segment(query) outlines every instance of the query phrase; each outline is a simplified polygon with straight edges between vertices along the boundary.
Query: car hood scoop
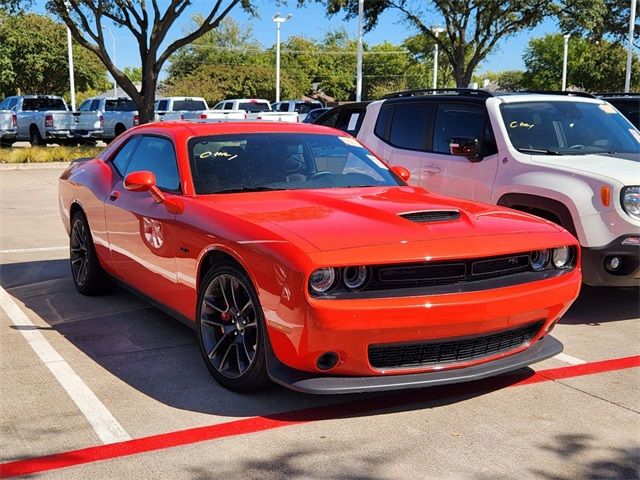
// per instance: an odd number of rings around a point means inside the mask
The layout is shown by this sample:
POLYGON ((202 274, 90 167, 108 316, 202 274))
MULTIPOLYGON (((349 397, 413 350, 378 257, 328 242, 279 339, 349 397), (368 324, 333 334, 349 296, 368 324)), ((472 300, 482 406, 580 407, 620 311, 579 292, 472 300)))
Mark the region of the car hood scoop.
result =
POLYGON ((460 212, 457 210, 427 210, 425 211, 420 211, 404 213, 399 214, 399 216, 415 223, 423 223, 458 220, 460 217, 460 212))

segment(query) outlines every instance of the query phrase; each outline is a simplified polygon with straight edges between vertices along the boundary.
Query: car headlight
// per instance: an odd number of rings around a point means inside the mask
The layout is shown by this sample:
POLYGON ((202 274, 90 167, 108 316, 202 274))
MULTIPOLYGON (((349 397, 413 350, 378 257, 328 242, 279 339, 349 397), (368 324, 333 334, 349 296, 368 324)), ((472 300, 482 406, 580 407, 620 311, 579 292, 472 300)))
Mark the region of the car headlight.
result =
POLYGON ((635 219, 640 221, 640 186, 629 186, 623 188, 621 194, 621 202, 622 206, 626 213, 635 219))
POLYGON ((549 262, 550 256, 550 252, 547 248, 543 250, 538 250, 531 252, 530 256, 530 260, 531 266, 534 271, 540 271, 544 270, 547 266, 549 262))
POLYGON ((368 278, 368 269, 364 266, 352 266, 344 268, 343 273, 343 280, 346 287, 351 290, 358 290, 364 286, 368 278))
POLYGON ((310 286, 313 291, 317 293, 322 294, 326 293, 333 285, 336 277, 335 269, 330 267, 316 269, 310 276, 310 286))
POLYGON ((571 248, 567 246, 562 247, 554 248, 552 252, 552 262, 555 268, 559 269, 563 269, 568 268, 572 265, 573 256, 573 252, 571 248))

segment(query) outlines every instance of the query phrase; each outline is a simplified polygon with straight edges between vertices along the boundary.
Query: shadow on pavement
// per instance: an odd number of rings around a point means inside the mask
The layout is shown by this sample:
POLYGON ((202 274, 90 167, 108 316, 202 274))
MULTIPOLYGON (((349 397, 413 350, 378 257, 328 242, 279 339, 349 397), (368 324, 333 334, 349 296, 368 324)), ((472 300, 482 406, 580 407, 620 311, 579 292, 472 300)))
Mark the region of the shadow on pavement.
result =
POLYGON ((135 389, 164 404, 184 410, 233 417, 265 416, 287 421, 301 421, 369 415, 373 412, 433 408, 461 401, 512 385, 532 375, 530 368, 484 381, 381 394, 326 396, 305 395, 279 387, 248 395, 237 394, 221 387, 212 379, 201 358, 194 331, 119 287, 113 294, 100 297, 84 297, 76 291, 69 273, 68 260, 48 260, 5 265, 0 268, 0 284, 49 325, 42 330, 55 330, 96 363, 135 389))
POLYGON ((561 324, 580 324, 595 325, 615 321, 633 319, 640 317, 640 290, 636 287, 594 287, 583 285, 578 298, 560 321, 561 324))

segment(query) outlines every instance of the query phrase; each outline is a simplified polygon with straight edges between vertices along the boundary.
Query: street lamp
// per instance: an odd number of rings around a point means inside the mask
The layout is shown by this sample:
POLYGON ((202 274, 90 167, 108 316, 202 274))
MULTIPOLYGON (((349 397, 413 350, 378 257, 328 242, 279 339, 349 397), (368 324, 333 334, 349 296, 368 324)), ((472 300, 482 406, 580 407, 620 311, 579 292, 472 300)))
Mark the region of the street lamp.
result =
MULTIPOLYGON (((115 36, 111 28, 107 26, 103 26, 102 28, 107 30, 110 34, 112 38, 113 60, 113 64, 117 69, 116 50, 116 41, 115 36)), ((117 99, 117 83, 115 78, 116 77, 112 75, 113 81, 113 85, 114 95, 117 99)))
MULTIPOLYGON (((437 89, 438 65, 438 48, 439 46, 436 40, 434 54, 433 81, 433 90, 437 89)), ((439 34, 445 31, 445 28, 437 26, 431 28, 436 38, 437 38, 439 34)))
POLYGON ((566 91, 567 76, 567 72, 568 50, 568 43, 570 35, 565 33, 564 38, 563 62, 562 79, 562 86, 561 91, 566 91))
POLYGON ((631 0, 630 11, 630 17, 629 28, 627 52, 627 61, 625 77, 625 85, 624 90, 627 94, 630 90, 631 76, 632 63, 633 51, 633 43, 635 23, 636 9, 636 0, 631 0))
POLYGON ((276 24, 276 74, 275 97, 275 101, 276 103, 280 101, 280 25, 285 22, 289 20, 292 16, 292 14, 288 14, 286 17, 282 17, 280 13, 276 13, 272 19, 276 24))
MULTIPOLYGON (((67 25, 66 31, 67 33, 68 59, 69 72, 70 88, 70 97, 72 110, 75 111, 76 106, 75 99, 75 91, 74 68, 73 59, 72 42, 72 38, 71 31, 67 25)), ((68 1, 65 1, 64 4, 69 15, 70 13, 70 5, 68 1)))
POLYGON ((364 5, 364 0, 358 0, 358 31, 357 54, 357 66, 356 93, 356 101, 359 102, 361 101, 362 91, 362 80, 363 48, 363 27, 364 5))

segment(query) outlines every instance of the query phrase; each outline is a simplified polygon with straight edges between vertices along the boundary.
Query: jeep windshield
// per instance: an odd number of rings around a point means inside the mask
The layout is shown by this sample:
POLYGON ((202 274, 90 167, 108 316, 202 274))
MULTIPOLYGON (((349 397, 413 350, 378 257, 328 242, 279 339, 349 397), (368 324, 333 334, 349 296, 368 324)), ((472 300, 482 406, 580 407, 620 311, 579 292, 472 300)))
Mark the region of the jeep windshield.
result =
POLYGON ((397 186, 403 183, 375 156, 351 137, 319 134, 283 133, 235 133, 231 134, 192 138, 189 142, 189 155, 192 177, 197 194, 206 194, 332 188, 344 188, 378 186, 397 186))
POLYGON ((629 153, 640 153, 640 134, 617 110, 607 103, 574 102, 564 101, 531 101, 529 102, 507 103, 500 106, 504 123, 512 144, 518 151, 535 155, 579 155, 629 153))

